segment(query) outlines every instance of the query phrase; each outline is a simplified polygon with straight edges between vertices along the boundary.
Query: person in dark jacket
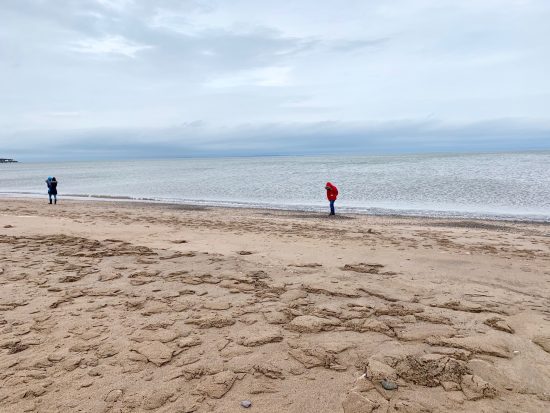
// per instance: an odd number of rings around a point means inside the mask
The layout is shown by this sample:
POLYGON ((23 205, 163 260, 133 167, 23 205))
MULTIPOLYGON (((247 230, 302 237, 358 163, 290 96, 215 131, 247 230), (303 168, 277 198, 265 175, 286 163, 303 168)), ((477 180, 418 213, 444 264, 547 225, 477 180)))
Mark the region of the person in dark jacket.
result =
POLYGON ((329 200, 330 206, 330 215, 335 215, 335 209, 334 204, 336 200, 338 195, 338 191, 337 187, 332 184, 331 182, 327 182, 325 186, 325 188, 327 192, 327 199, 329 200))
POLYGON ((55 204, 57 203, 57 186, 58 182, 55 177, 48 177, 47 181, 46 182, 48 189, 49 203, 52 204, 52 196, 55 204))

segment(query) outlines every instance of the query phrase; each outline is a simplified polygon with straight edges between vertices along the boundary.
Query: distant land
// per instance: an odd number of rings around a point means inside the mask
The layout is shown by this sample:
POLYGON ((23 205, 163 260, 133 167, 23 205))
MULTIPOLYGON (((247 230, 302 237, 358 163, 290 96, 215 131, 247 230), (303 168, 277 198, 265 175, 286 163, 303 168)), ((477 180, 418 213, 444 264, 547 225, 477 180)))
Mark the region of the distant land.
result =
POLYGON ((0 163, 16 163, 19 162, 13 159, 4 158, 0 158, 0 163))

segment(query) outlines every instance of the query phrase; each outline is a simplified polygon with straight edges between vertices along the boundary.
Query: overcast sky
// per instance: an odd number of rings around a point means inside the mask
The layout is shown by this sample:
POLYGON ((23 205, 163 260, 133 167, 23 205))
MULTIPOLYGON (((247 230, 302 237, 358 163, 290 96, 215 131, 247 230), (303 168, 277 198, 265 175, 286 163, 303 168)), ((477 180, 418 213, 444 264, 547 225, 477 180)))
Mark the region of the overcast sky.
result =
POLYGON ((550 149, 550 0, 205 0, 0 0, 0 156, 36 159, 327 153, 344 152, 382 153, 420 151, 550 149))

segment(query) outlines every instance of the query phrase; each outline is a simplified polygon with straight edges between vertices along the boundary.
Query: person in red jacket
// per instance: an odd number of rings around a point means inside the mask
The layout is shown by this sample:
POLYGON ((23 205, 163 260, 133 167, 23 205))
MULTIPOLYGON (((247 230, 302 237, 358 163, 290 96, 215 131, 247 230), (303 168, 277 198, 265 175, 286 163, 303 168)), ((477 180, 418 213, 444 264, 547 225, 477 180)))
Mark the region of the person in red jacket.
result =
POLYGON ((332 184, 331 182, 327 182, 325 186, 325 188, 327 192, 327 199, 329 200, 330 204, 330 215, 335 215, 335 209, 334 204, 336 200, 338 195, 338 191, 337 187, 332 184))

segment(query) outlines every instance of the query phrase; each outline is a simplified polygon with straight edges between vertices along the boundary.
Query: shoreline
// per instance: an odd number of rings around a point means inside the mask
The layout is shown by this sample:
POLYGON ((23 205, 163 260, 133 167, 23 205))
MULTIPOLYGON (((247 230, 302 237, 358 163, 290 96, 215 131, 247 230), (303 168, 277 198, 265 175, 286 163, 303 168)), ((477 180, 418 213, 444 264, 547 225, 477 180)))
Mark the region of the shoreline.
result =
MULTIPOLYGON (((471 221, 480 222, 517 223, 550 225, 550 216, 535 214, 531 215, 486 213, 451 211, 402 210, 378 208, 357 208, 344 206, 336 209, 341 212, 337 215, 343 215, 410 219, 447 220, 471 221)), ((157 205, 164 205, 168 206, 177 205, 193 207, 216 208, 234 210, 275 211, 301 213, 307 213, 315 215, 324 215, 325 208, 321 206, 297 206, 264 204, 227 201, 203 201, 191 200, 187 201, 181 200, 169 201, 161 199, 103 195, 86 195, 69 194, 58 197, 59 201, 104 202, 157 205)), ((0 192, 0 199, 40 199, 46 196, 36 193, 10 193, 0 192)))

